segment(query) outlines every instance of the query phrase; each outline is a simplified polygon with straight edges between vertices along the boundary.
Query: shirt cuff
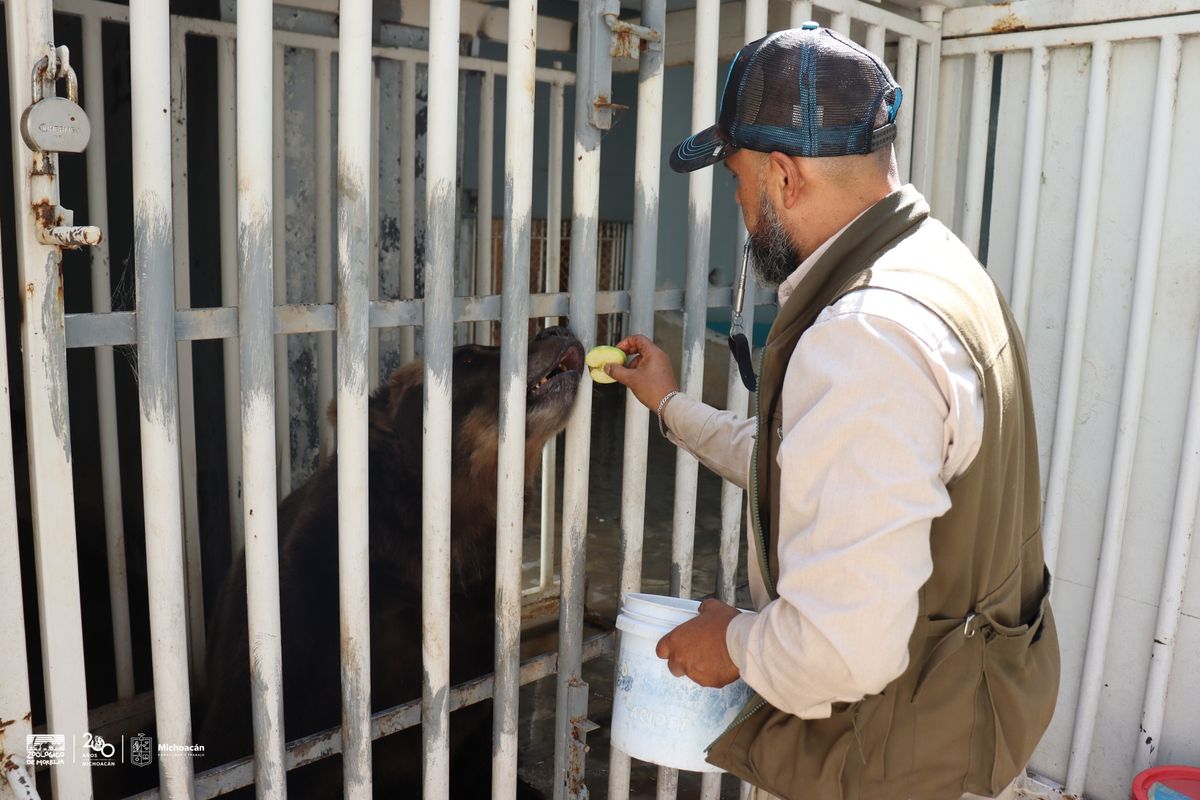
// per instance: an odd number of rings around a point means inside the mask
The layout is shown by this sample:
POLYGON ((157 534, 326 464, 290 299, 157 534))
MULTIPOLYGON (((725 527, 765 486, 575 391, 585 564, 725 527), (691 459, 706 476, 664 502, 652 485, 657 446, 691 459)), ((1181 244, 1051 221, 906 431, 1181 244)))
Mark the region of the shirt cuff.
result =
POLYGON ((745 655, 752 626, 758 616, 756 612, 744 611, 729 621, 726 631, 726 645, 729 656, 740 672, 744 672, 745 655))

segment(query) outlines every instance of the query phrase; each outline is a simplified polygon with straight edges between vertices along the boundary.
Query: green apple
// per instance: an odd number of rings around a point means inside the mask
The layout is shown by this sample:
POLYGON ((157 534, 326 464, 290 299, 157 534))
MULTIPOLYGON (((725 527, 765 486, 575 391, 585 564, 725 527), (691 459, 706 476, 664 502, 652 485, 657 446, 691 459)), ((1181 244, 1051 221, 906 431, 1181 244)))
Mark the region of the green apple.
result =
POLYGON ((627 357, 625 352, 616 347, 607 345, 599 345, 588 352, 585 358, 585 363, 589 368, 589 372, 593 381, 604 384, 609 384, 617 382, 603 370, 607 364, 615 364, 623 366, 626 362, 627 357))

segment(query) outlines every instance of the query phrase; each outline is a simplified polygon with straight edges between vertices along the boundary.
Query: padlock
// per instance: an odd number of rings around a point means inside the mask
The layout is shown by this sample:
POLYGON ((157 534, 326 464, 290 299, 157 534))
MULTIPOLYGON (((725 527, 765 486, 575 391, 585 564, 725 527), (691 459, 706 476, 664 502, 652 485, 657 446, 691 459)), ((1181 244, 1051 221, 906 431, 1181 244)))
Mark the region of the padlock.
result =
POLYGON ((66 66, 68 91, 68 98, 55 96, 43 97, 43 77, 48 65, 48 59, 43 58, 33 70, 33 103, 23 113, 20 126, 23 139, 32 150, 47 153, 82 153, 90 140, 91 128, 87 115, 78 104, 78 88, 75 73, 70 66, 66 66))

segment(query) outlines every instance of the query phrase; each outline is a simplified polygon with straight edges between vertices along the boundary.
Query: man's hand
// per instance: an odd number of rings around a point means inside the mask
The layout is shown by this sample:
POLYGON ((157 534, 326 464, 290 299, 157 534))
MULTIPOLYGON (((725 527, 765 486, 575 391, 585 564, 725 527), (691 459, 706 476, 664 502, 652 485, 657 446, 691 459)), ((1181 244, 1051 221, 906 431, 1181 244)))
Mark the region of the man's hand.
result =
POLYGON ((640 402, 652 411, 657 411, 659 402, 668 393, 679 388, 673 370, 669 356, 644 335, 631 335, 615 345, 627 354, 627 365, 632 361, 630 366, 607 365, 604 370, 618 382, 628 387, 640 402))
POLYGON ((701 604, 698 617, 678 626, 659 641, 655 651, 659 657, 668 660, 669 671, 677 677, 686 675, 701 686, 720 688, 739 678, 740 672, 729 656, 726 644, 726 630, 729 622, 739 614, 738 610, 718 600, 708 599, 701 604))

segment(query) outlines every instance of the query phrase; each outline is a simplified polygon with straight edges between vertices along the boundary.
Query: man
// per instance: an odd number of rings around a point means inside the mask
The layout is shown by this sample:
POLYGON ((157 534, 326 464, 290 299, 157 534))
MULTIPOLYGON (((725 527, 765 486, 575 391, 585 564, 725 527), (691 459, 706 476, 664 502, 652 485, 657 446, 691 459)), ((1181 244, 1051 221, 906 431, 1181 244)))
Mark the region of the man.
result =
POLYGON ((827 800, 952 800, 970 794, 994 797, 1009 789, 1049 723, 1057 694, 1058 652, 1041 541, 1037 445, 1023 342, 998 290, 966 248, 936 220, 915 188, 900 185, 891 143, 902 92, 877 57, 833 32, 810 23, 745 45, 729 70, 717 124, 679 144, 671 166, 681 173, 720 162, 732 172, 760 280, 777 288, 780 308, 762 352, 756 416, 748 421, 680 394, 667 355, 645 337, 632 336, 617 345, 641 358, 608 371, 658 414, 671 439, 720 475, 748 489, 749 574, 756 613, 743 614, 716 600, 705 601, 699 616, 662 639, 657 648, 674 673, 714 687, 742 677, 759 695, 709 750, 709 760, 760 788, 760 796, 827 800))

